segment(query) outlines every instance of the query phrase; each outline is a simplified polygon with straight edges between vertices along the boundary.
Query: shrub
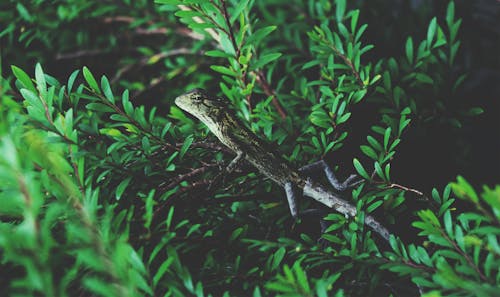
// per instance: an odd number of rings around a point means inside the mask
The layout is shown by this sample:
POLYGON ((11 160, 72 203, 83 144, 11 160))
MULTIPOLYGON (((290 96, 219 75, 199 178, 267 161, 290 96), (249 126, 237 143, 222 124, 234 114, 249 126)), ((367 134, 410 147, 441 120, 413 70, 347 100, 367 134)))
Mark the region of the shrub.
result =
MULTIPOLYGON (((0 251, 3 276, 0 285, 7 295, 88 296, 275 296, 415 295, 436 296, 494 296, 499 287, 500 186, 486 187, 479 193, 461 175, 440 192, 434 188, 429 195, 396 182, 391 168, 406 131, 416 126, 448 125, 449 129, 457 129, 483 110, 467 102, 453 102, 466 76, 454 67, 460 43, 454 2, 449 3, 444 17, 431 18, 423 36, 408 36, 400 46, 400 56, 379 58, 368 55, 377 44, 366 44, 362 11, 348 8, 346 1, 198 1, 158 0, 154 9, 145 2, 101 5, 99 10, 76 1, 58 5, 57 14, 59 23, 75 21, 79 13, 101 18, 116 7, 120 12, 133 5, 153 12, 129 26, 138 29, 143 23, 158 24, 163 15, 167 24, 184 30, 161 47, 161 55, 142 47, 147 59, 121 61, 124 72, 163 61, 167 73, 160 78, 169 82, 168 107, 153 103, 139 106, 125 86, 143 95, 145 77, 135 78, 98 76, 87 67, 72 72, 65 81, 47 73, 38 62, 33 75, 19 67, 11 66, 14 79, 2 79, 0 90, 0 251), (324 158, 328 160, 352 141, 358 149, 350 161, 337 162, 335 170, 341 173, 357 172, 364 182, 344 195, 359 212, 354 219, 332 212, 324 219, 330 224, 323 234, 319 234, 318 220, 294 222, 287 210, 283 191, 253 169, 242 166, 218 183, 234 154, 209 134, 207 128, 171 104, 179 89, 179 76, 187 88, 200 86, 230 99, 237 116, 245 120, 254 132, 279 147, 275 148, 296 167, 324 158), (352 137, 356 116, 364 105, 376 117, 362 138, 352 137), (387 244, 363 224, 368 213, 376 216, 394 233, 387 244), (412 211, 418 214, 411 225, 393 226, 412 211), (455 197, 462 199, 469 209, 456 209, 455 197), (401 236, 417 229, 421 237, 401 236), (416 208, 414 198, 423 202, 416 208)), ((43 3, 15 4, 18 16, 0 35, 14 37, 18 24, 31 23, 19 37, 23 43, 40 42, 46 44, 33 54, 34 58, 63 40, 39 25, 46 16, 43 3), (41 9, 39 16, 29 10, 41 9)), ((301 209, 316 206, 313 200, 302 198, 301 209)))

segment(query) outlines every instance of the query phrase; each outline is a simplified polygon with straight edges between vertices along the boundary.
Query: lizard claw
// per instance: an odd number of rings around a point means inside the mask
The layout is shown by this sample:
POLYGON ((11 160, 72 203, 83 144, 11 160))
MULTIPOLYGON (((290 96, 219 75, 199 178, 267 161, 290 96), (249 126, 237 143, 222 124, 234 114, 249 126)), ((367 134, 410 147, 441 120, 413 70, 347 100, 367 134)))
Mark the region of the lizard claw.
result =
POLYGON ((346 188, 352 188, 358 185, 363 182, 363 179, 359 178, 356 174, 351 174, 344 182, 346 188))

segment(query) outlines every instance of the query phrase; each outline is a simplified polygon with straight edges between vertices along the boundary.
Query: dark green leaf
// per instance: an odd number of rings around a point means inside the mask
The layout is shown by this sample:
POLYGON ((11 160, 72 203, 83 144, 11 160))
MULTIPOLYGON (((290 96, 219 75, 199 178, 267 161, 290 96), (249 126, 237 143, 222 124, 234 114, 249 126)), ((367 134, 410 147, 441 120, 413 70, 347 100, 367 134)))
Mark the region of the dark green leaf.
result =
POLYGON ((426 39, 428 48, 429 47, 431 47, 434 36, 435 36, 437 24, 437 20, 435 16, 431 21, 428 28, 427 35, 427 39, 426 39))
POLYGON ((108 79, 104 76, 102 76, 101 79, 101 87, 104 94, 106 98, 107 99, 112 103, 114 103, 114 98, 108 79))
POLYGON ((370 180, 371 179, 370 177, 359 161, 355 158, 353 160, 353 164, 355 168, 359 175, 366 179, 370 180))
POLYGON ((116 200, 120 200, 120 199, 123 194, 125 190, 129 184, 132 178, 133 177, 129 177, 120 182, 121 183, 117 186, 116 191, 116 195, 115 193, 116 200))
POLYGON ((92 74, 89 69, 85 66, 83 68, 83 75, 89 86, 93 91, 99 94, 101 93, 98 85, 97 82, 92 74))
POLYGON ((11 68, 13 73, 15 77, 19 80, 23 87, 31 91, 32 92, 36 92, 36 89, 30 77, 21 69, 16 66, 12 65, 11 68))

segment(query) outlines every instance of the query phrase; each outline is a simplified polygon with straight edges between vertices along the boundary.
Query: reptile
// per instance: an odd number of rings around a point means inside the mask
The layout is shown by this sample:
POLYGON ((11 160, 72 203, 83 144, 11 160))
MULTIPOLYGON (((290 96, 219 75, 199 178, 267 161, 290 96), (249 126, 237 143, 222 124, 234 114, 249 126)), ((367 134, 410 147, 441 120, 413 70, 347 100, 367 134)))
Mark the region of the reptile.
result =
MULTIPOLYGON (((243 158, 254 166, 258 171, 285 189, 291 215, 297 219, 298 213, 295 192, 300 189, 303 195, 314 199, 330 208, 332 208, 348 217, 355 217, 357 213, 356 208, 337 194, 329 190, 321 184, 315 182, 304 174, 313 170, 322 169, 329 181, 337 191, 342 191, 352 186, 355 175, 350 176, 342 184, 338 181, 330 167, 323 160, 306 166, 301 169, 297 170, 279 154, 269 148, 269 145, 258 137, 239 119, 231 108, 231 102, 223 97, 212 96, 203 89, 195 89, 177 97, 174 103, 181 109, 197 118, 206 125, 213 134, 226 146, 237 155, 227 166, 227 171, 232 171, 243 158)), ((372 216, 367 215, 364 222, 384 239, 389 241, 390 232, 372 216)))

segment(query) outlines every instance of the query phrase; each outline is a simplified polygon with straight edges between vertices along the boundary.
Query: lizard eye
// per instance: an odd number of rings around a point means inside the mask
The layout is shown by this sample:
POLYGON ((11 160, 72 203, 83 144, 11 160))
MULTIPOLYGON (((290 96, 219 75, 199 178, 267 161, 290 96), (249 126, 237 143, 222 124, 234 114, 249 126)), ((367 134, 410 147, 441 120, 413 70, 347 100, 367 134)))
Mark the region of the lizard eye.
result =
POLYGON ((203 100, 202 96, 198 95, 194 95, 196 96, 193 96, 192 100, 196 103, 201 103, 203 100))

